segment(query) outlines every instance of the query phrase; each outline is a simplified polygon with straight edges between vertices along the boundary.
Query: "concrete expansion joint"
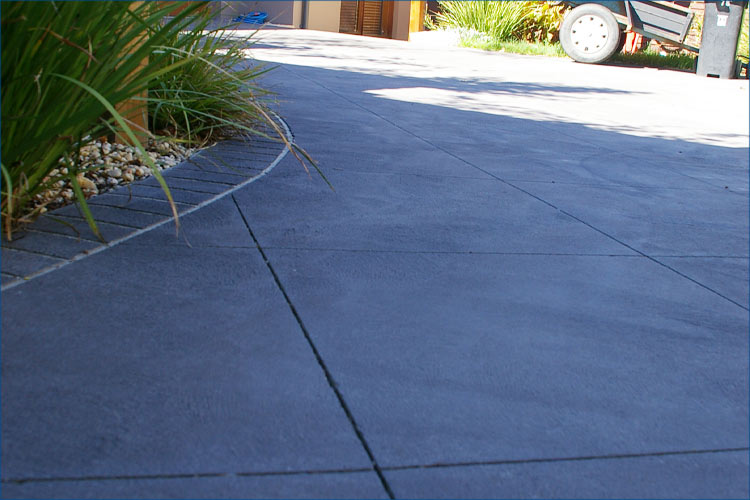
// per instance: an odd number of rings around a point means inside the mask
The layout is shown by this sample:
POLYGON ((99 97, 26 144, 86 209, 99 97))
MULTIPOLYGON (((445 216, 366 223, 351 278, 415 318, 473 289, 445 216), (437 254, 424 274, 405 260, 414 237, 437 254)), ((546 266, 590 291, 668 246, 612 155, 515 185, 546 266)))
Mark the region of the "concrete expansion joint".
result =
POLYGON ((608 238, 631 250, 657 264, 688 280, 714 294, 728 301, 746 311, 749 311, 748 307, 734 300, 706 285, 680 272, 667 264, 648 254, 624 242, 612 235, 600 229, 578 217, 564 210, 560 210, 563 214, 572 218, 608 238))
MULTIPOLYGON (((54 264, 45 266, 41 263, 39 269, 22 277, 18 278, 3 285, 0 290, 5 291, 62 268, 68 265, 135 238, 174 221, 174 216, 170 215, 166 216, 151 211, 128 207, 119 207, 117 208, 133 212, 159 216, 164 218, 144 227, 129 226, 121 223, 114 224, 123 227, 132 227, 134 231, 126 235, 101 244, 95 248, 84 250, 71 257, 54 264)), ((257 174, 247 178, 243 181, 236 184, 228 184, 213 182, 206 180, 197 180, 202 183, 228 186, 221 194, 209 191, 204 193, 214 195, 197 204, 191 204, 175 203, 189 208, 179 212, 179 216, 186 216, 231 194, 263 177, 279 164, 289 151, 289 147, 285 145, 273 160, 257 174)), ((286 140, 290 143, 294 143, 294 136, 287 123, 276 113, 271 112, 284 133, 286 140)), ((51 258, 60 259, 57 256, 27 248, 15 248, 11 246, 9 249, 25 253, 51 258)), ((110 206, 92 200, 92 205, 99 206, 110 206)), ((176 165, 170 172, 177 172, 181 165, 176 165)), ((132 186, 138 186, 142 182, 134 182, 132 186)), ((55 233, 55 237, 64 236, 55 233)), ((50 215, 57 217, 53 211, 50 215)), ((9 272, 4 274, 12 276, 9 272)), ((53 233, 43 232, 52 235, 53 233)))
MULTIPOLYGON (((18 484, 54 482, 117 481, 140 480, 169 480, 236 477, 300 476, 305 475, 334 474, 343 474, 371 472, 374 468, 355 468, 325 469, 313 469, 269 471, 216 472, 194 473, 119 475, 108 475, 41 477, 9 478, 0 480, 0 484, 18 484)), ((495 460, 456 462, 439 462, 424 464, 399 465, 378 467, 380 471, 394 471, 487 466, 519 465, 539 463, 548 463, 571 462, 606 460, 623 460, 654 457, 719 454, 726 453, 749 452, 750 448, 746 447, 728 448, 637 453, 565 457, 535 458, 511 460, 495 460)))
POLYGON ((385 491, 391 499, 395 498, 394 494, 365 437, 355 419, 329 368, 325 362, 302 319, 298 311, 284 287, 279 276, 267 256, 259 241, 253 232, 248 221, 234 196, 231 197, 244 223, 262 258, 296 321, 329 385, 337 399, 356 436, 368 457, 374 471, 377 475, 385 491))
POLYGON ((0 484, 15 484, 20 485, 30 483, 73 482, 100 481, 160 480, 202 479, 211 478, 252 477, 287 476, 315 475, 326 474, 345 474, 367 472, 371 472, 372 468, 363 468, 336 469, 314 469, 271 471, 216 472, 193 473, 156 474, 75 476, 45 477, 10 478, 1 480, 0 484))
POLYGON ((745 452, 750 451, 748 447, 730 448, 695 450, 670 451, 624 454, 595 455, 587 456, 558 457, 505 460, 472 461, 464 462, 438 462, 430 464, 419 464, 399 466, 385 466, 382 470, 391 471, 419 469, 450 468, 482 466, 517 465, 543 463, 572 462, 606 460, 621 460, 654 457, 715 454, 745 452))
MULTIPOLYGON (((225 186, 234 186, 234 184, 233 183, 223 182, 212 180, 204 179, 200 181, 203 183, 209 184, 213 184, 225 186)), ((194 180, 193 178, 187 177, 182 177, 178 175, 169 175, 169 178, 188 180, 194 180)))

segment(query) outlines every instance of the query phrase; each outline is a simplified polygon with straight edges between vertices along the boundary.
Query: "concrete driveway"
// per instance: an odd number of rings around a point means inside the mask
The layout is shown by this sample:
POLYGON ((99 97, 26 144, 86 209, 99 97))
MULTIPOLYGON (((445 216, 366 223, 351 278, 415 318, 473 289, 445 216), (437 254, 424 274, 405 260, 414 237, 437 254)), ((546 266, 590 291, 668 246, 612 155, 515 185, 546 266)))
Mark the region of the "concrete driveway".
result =
MULTIPOLYGON (((279 94, 279 109, 297 140, 321 165, 335 192, 317 175, 308 176, 290 153, 264 177, 183 217, 188 246, 166 225, 2 291, 2 497, 373 497, 580 497, 748 498, 748 82, 707 79, 673 71, 576 64, 569 60, 530 57, 309 31, 262 30, 251 54, 278 67, 264 81, 279 94)), ((218 148, 228 162, 244 162, 242 151, 218 148)))

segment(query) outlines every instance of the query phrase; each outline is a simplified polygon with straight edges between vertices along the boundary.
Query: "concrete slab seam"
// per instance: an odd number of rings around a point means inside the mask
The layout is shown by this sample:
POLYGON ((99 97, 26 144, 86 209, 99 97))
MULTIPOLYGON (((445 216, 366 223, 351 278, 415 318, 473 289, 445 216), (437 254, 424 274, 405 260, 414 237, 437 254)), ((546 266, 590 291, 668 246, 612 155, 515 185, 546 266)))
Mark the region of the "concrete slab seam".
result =
POLYGON ((425 464, 419 464, 396 466, 385 466, 382 470, 389 471, 442 468, 452 468, 482 466, 509 465, 517 465, 541 463, 575 462, 586 461, 609 460, 622 460, 639 458, 713 454, 747 452, 750 450, 747 446, 742 448, 734 448, 699 450, 670 451, 628 454, 597 455, 587 456, 538 458, 511 460, 495 460, 468 462, 452 462, 425 464))
POLYGON ((288 71, 319 86, 331 93, 355 106, 379 118, 383 121, 413 137, 431 146, 477 170, 478 170, 503 183, 530 196, 555 209, 559 208, 539 197, 479 167, 459 156, 444 148, 435 144, 431 141, 420 136, 409 130, 404 128, 378 113, 356 102, 351 100, 337 92, 316 81, 296 73, 286 67, 283 68, 288 71))
MULTIPOLYGON (((63 220, 68 219, 74 221, 85 221, 85 219, 81 217, 77 217, 69 215, 63 214, 55 214, 55 217, 63 220)), ((132 225, 121 222, 111 222, 107 221, 106 224, 108 224, 120 227, 132 229, 143 229, 136 226, 132 225)), ((59 233, 51 233, 57 235, 59 233)), ((91 240, 95 241, 99 242, 99 240, 91 240)))
MULTIPOLYGON (((670 172, 705 185, 704 189, 720 189, 719 187, 704 179, 687 174, 679 169, 663 165, 657 165, 661 168, 663 168, 670 172)), ((600 144, 595 145, 602 150, 613 153, 623 158, 629 158, 635 161, 643 161, 637 158, 630 154, 630 150, 622 150, 618 148, 613 148, 600 144)), ((568 132, 557 130, 553 130, 551 125, 543 123, 540 126, 561 136, 567 137, 575 141, 579 139, 577 136, 568 132)), ((677 187, 654 187, 654 189, 696 190, 701 190, 701 188, 677 187)), ((636 187, 642 189, 649 189, 649 186, 634 186, 622 185, 625 187, 636 187)), ((582 160, 595 158, 599 154, 595 154, 582 158, 582 160)), ((646 160, 646 163, 656 166, 653 160, 646 160)), ((541 182, 539 181, 524 181, 527 182, 541 182)), ((733 191, 729 190, 735 194, 740 194, 733 191)), ((596 186, 594 183, 590 186, 596 186)))
POLYGON ((321 87, 333 94, 361 109, 370 113, 393 126, 466 164, 519 191, 555 209, 618 243, 675 273, 747 311, 750 310, 745 306, 731 299, 702 283, 684 274, 623 242, 577 217, 561 209, 555 205, 512 183, 476 165, 469 161, 397 124, 376 112, 356 102, 351 100, 337 92, 314 80, 298 74, 286 67, 283 68, 288 71, 321 87))
POLYGON ((258 477, 281 476, 290 476, 357 473, 373 471, 369 468, 352 468, 350 469, 291 470, 255 472, 216 472, 173 474, 114 475, 88 476, 35 477, 27 478, 10 478, 1 480, 0 484, 20 484, 54 482, 115 481, 134 480, 157 480, 215 478, 228 477, 258 477))
MULTIPOLYGON (((37 255, 56 260, 64 261, 67 259, 53 255, 46 254, 35 250, 19 248, 5 248, 4 251, 9 251, 37 255)), ((5 291, 5 288, 1 289, 5 291)))
MULTIPOLYGON (((309 247, 267 246, 266 249, 304 251, 335 252, 360 253, 383 254, 426 255, 483 255, 506 256, 529 256, 552 257, 612 257, 643 258, 645 256, 630 253, 626 254, 582 253, 550 252, 520 252, 498 251, 476 251, 472 250, 458 251, 420 250, 380 249, 354 248, 329 248, 309 247)), ((681 256, 663 256, 666 257, 683 257, 681 256)), ((694 258, 702 258, 691 256, 686 256, 694 258)), ((738 258, 736 257, 725 257, 728 258, 738 258)))
MULTIPOLYGON (((181 479, 200 478, 245 477, 290 476, 328 474, 339 474, 371 472, 371 468, 352 468, 345 469, 295 470, 255 472, 236 472, 228 473, 212 472, 202 473, 135 475, 91 476, 69 477, 65 476, 57 477, 6 478, 1 480, 0 484, 17 484, 55 482, 110 481, 125 480, 181 479)), ((472 467, 477 466, 516 465, 539 463, 573 462, 580 461, 615 460, 655 457, 732 453, 750 451, 750 448, 729 448, 725 449, 674 451, 633 454, 623 454, 596 456, 540 458, 536 459, 514 460, 505 460, 445 463, 417 464, 390 466, 383 466, 380 470, 387 471, 414 470, 423 469, 472 467)))
POLYGON ((635 248, 579 218, 564 210, 559 210, 564 214, 578 221, 605 236, 636 252, 644 257, 684 278, 726 300, 736 305, 746 311, 750 311, 748 307, 728 297, 721 293, 681 272, 651 256, 635 248))
MULTIPOLYGON (((114 240, 86 252, 80 253, 69 259, 26 276, 22 279, 11 282, 1 287, 0 291, 7 290, 57 270, 78 261, 120 244, 164 225, 174 220, 173 215, 163 220, 139 229, 128 235, 114 240)), ((224 192, 210 198, 184 211, 181 216, 188 215, 208 205, 225 197, 265 176, 280 163, 290 150, 286 145, 276 158, 264 169, 257 175, 238 184, 224 192)), ((287 123, 275 113, 271 112, 281 125, 288 141, 293 143, 294 137, 287 123)))
POLYGON ((372 466, 389 498, 394 499, 394 494, 381 469, 368 443, 363 434, 330 371, 322 357, 296 308, 292 302, 279 277, 251 228, 236 199, 232 196, 233 201, 248 231, 285 300, 311 349, 316 360, 347 418, 363 448, 371 462, 372 466))

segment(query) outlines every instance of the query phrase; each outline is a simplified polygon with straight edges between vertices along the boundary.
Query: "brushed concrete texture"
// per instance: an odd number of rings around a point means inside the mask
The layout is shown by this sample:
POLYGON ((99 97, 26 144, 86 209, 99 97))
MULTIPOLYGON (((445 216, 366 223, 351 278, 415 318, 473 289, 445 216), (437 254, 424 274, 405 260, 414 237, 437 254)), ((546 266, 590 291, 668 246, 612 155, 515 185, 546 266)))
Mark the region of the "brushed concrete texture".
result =
POLYGON ((322 470, 370 467, 369 461, 266 266, 255 249, 206 249, 166 246, 137 250, 122 244, 3 293, 2 341, 2 479, 95 477, 322 470), (46 301, 42 307, 28 297, 39 296, 46 290, 60 290, 55 299, 46 301))
POLYGON ((249 233, 240 213, 231 196, 227 196, 189 214, 179 217, 180 227, 179 235, 176 234, 174 221, 165 224, 140 237, 128 240, 122 244, 132 246, 143 246, 157 248, 163 245, 200 248, 225 247, 234 247, 257 248, 249 233))
MULTIPOLYGON (((89 205, 89 208, 95 220, 137 229, 143 228, 157 222, 163 221, 167 216, 147 212, 143 212, 126 208, 100 205, 89 205)), ((68 205, 57 210, 54 213, 73 218, 85 219, 77 205, 68 205)))
MULTIPOLYGON (((251 54, 280 68, 264 75, 298 144, 319 160, 335 191, 289 155, 266 176, 182 220, 192 248, 176 238, 170 224, 2 292, 2 493, 25 496, 251 496, 250 487, 260 496, 381 496, 390 481, 397 496, 495 496, 497 483, 506 496, 747 496, 748 398, 748 82, 705 79, 677 72, 575 64, 566 60, 410 45, 405 42, 301 30, 270 30, 251 54), (373 464, 385 471, 385 483, 379 486, 373 464)), ((200 153, 195 163, 167 174, 177 202, 200 203, 275 158, 275 145, 230 142, 200 153)), ((140 212, 96 205, 99 220, 140 228, 156 221, 140 212)), ((131 188, 138 197, 165 199, 153 177, 131 188)), ((76 206, 62 212, 80 221, 76 206)))
POLYGON ((369 174, 349 172, 331 172, 327 174, 336 191, 332 191, 319 179, 309 179, 292 159, 286 159, 277 168, 280 174, 264 178, 234 195, 262 246, 362 250, 385 250, 441 252, 508 252, 633 254, 632 251, 540 201, 493 179, 451 178, 436 176, 369 174))
MULTIPOLYGON (((163 215, 170 216, 173 214, 171 205, 166 199, 162 200, 156 200, 147 198, 135 197, 127 197, 117 194, 107 193, 90 199, 89 205, 94 206, 104 206, 127 209, 135 211, 146 212, 156 215, 163 215)), ((187 204, 175 201, 175 206, 179 214, 195 205, 187 204)))
POLYGON ((188 171, 195 172, 199 174, 224 174, 230 178, 234 176, 246 177, 249 172, 257 172, 266 167, 269 162, 275 159, 276 155, 270 154, 263 154, 262 159, 267 163, 250 167, 242 166, 238 166, 235 161, 223 158, 217 155, 211 155, 207 157, 199 153, 188 159, 180 164, 181 171, 188 171))
POLYGON ((670 189, 609 186, 584 186, 518 182, 521 187, 640 251, 649 254, 681 256, 715 256, 748 257, 748 210, 747 199, 718 188, 685 191, 670 189))
POLYGON ((310 150, 325 172, 335 172, 340 171, 379 174, 427 175, 464 178, 491 179, 491 176, 477 169, 472 168, 451 157, 441 150, 430 145, 413 142, 407 145, 393 145, 390 149, 394 155, 384 155, 376 151, 369 151, 356 144, 349 144, 338 147, 323 144, 310 146, 310 150))
MULTIPOLYGON (((61 216, 55 212, 49 215, 41 217, 34 222, 32 230, 36 231, 59 234, 70 237, 83 239, 96 242, 100 241, 85 220, 78 218, 73 218, 61 216)), ((97 221, 97 227, 106 241, 110 241, 128 235, 134 231, 130 228, 107 223, 101 221, 97 221)), ((120 197, 125 201, 128 197, 120 197)))
MULTIPOLYGON (((224 183, 213 183, 192 179, 184 179, 165 175, 165 180, 168 179, 168 187, 189 190, 199 192, 215 194, 219 194, 227 190, 230 187, 224 183)), ((150 177, 149 178, 139 183, 146 186, 161 187, 157 179, 150 177)))
POLYGON ((510 181, 530 181, 569 184, 634 186, 639 187, 657 187, 688 190, 710 188, 705 182, 687 175, 683 172, 669 169, 657 161, 647 161, 635 155, 583 148, 576 148, 576 153, 550 159, 549 153, 519 152, 501 155, 482 154, 477 151, 468 151, 461 154, 462 158, 500 178, 510 181))
POLYGON ((691 154, 678 153, 677 155, 667 156, 662 155, 654 158, 651 164, 659 163, 662 167, 713 186, 735 192, 747 199, 747 193, 749 178, 747 174, 748 152, 746 148, 735 148, 729 149, 703 146, 699 149, 695 147, 691 154))
POLYGON ((193 165, 190 166, 193 168, 184 168, 181 166, 179 171, 171 175, 170 178, 175 178, 201 180, 225 184, 229 186, 233 186, 242 182, 258 174, 258 170, 248 171, 241 173, 237 171, 216 172, 212 171, 202 171, 193 165))
MULTIPOLYGON (((199 192, 176 188, 171 182, 169 188, 173 199, 177 202, 196 205, 207 200, 216 195, 206 192, 199 192)), ((158 200, 162 201, 166 201, 166 197, 164 191, 160 186, 146 185, 142 183, 137 183, 130 186, 133 196, 139 196, 158 200)), ((113 193, 126 196, 130 194, 128 190, 119 190, 113 193)))
MULTIPOLYGON (((9 249, 15 249, 38 254, 42 257, 46 256, 66 259, 85 251, 90 250, 99 246, 99 244, 88 240, 57 234, 43 233, 27 231, 17 233, 12 241, 3 240, 3 247, 9 249)), ((10 265, 15 265, 11 259, 10 265)))
POLYGON ((513 460, 746 447, 748 440, 748 312, 644 257, 503 255, 381 252, 320 251, 266 249, 270 261, 352 409, 381 466, 395 466, 473 461, 513 460))
POLYGON ((741 499, 748 498, 748 451, 658 456, 550 462, 501 464, 386 471, 386 476, 398 498, 690 498, 741 499))
POLYGON ((657 257, 659 261, 699 282, 704 284, 749 309, 750 305, 748 298, 750 278, 748 257, 731 258, 697 257, 657 257))
POLYGON ((2 272, 13 275, 17 277, 23 277, 38 270, 40 262, 46 266, 55 265, 64 259, 50 256, 46 256, 15 249, 9 248, 4 245, 0 250, 0 259, 2 262, 2 272))
POLYGON ((218 477, 191 477, 100 480, 72 481, 51 481, 2 484, 0 492, 3 498, 36 498, 40 499, 67 498, 115 499, 128 498, 179 498, 203 499, 288 498, 292 499, 319 498, 388 498, 380 482, 374 472, 341 472, 337 473, 281 474, 259 476, 245 476, 229 475, 218 477))

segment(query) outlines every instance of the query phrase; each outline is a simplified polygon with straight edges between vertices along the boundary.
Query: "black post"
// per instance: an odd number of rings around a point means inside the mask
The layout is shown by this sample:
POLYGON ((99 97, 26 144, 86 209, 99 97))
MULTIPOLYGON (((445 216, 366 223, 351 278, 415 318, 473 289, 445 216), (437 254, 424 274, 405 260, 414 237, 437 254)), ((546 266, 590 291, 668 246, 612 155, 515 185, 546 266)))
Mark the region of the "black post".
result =
POLYGON ((744 7, 747 2, 741 1, 705 1, 705 13, 701 37, 701 43, 697 66, 697 75, 721 78, 732 78, 735 74, 736 54, 744 7))

